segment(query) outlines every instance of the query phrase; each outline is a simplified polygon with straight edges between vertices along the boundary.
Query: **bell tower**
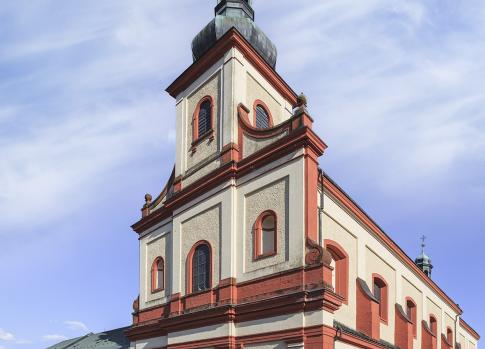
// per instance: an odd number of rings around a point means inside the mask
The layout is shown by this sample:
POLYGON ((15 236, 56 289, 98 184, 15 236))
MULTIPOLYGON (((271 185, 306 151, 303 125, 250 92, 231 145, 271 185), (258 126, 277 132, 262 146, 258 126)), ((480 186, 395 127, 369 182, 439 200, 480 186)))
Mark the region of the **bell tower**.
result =
MULTIPOLYGON (((275 45, 254 22, 255 15, 249 0, 220 0, 215 7, 215 16, 192 40, 193 63, 165 90, 176 100, 176 153, 174 170, 164 189, 155 199, 147 195, 141 218, 132 228, 140 235, 140 297, 135 304, 134 325, 129 332, 129 337, 137 341, 136 348, 159 348, 204 339, 200 346, 235 349, 250 341, 235 338, 245 336, 243 328, 237 333, 236 323, 263 320, 272 325, 273 318, 289 315, 292 328, 303 328, 311 321, 316 321, 311 340, 299 337, 300 332, 292 333, 285 345, 301 344, 303 340, 323 346, 329 339, 321 320, 332 323, 332 312, 342 304, 341 299, 333 292, 331 284, 331 256, 318 242, 318 193, 322 178, 318 170, 318 157, 323 155, 326 145, 312 130, 313 120, 307 113, 305 97, 297 95, 276 71, 277 51, 275 45), (306 319, 305 308, 316 311, 306 319), (276 306, 273 301, 276 296, 279 302, 276 306), (215 337, 222 342, 211 342, 215 337)), ((251 332, 252 340, 269 329, 256 326, 251 332)))

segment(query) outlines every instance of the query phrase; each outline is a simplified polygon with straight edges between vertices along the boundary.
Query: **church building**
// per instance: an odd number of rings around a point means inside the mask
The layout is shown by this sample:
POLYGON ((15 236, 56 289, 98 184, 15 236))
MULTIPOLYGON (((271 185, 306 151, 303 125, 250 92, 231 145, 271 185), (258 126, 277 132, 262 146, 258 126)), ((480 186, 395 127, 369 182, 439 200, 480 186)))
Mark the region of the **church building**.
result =
POLYGON ((431 259, 423 253, 414 262, 319 166, 318 159, 324 155, 327 145, 313 130, 314 120, 307 110, 305 95, 297 94, 276 71, 277 48, 255 23, 251 0, 220 0, 215 8, 215 17, 192 41, 193 63, 166 90, 174 98, 176 126, 176 152, 174 169, 163 190, 156 197, 146 194, 140 220, 131 227, 139 236, 140 275, 139 296, 133 303, 133 324, 124 331, 131 349, 343 349, 358 348, 381 349, 477 349, 479 334, 461 318, 463 311, 431 278, 431 259))

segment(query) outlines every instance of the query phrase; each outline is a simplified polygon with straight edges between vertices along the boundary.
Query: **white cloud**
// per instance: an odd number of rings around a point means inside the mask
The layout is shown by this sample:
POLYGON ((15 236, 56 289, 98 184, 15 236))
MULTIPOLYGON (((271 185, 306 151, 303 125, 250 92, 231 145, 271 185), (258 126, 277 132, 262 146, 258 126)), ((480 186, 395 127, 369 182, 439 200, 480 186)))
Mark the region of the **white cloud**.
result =
POLYGON ((20 339, 15 342, 17 344, 31 344, 32 342, 31 340, 25 339, 20 339))
POLYGON ((67 340, 67 337, 63 335, 55 334, 46 334, 48 335, 43 335, 42 338, 45 341, 58 342, 62 341, 67 340))
POLYGON ((70 330, 79 331, 89 332, 89 330, 87 326, 82 322, 69 320, 64 322, 70 330))
POLYGON ((13 341, 15 340, 15 336, 11 333, 4 330, 0 328, 0 340, 7 341, 13 341))

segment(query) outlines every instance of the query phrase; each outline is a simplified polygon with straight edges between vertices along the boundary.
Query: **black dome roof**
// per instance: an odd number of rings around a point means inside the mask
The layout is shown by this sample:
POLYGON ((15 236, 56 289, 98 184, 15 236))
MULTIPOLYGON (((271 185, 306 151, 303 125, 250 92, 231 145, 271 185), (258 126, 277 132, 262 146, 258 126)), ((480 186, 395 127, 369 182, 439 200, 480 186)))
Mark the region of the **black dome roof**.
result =
POLYGON ((271 67, 275 68, 277 57, 277 48, 258 26, 253 22, 254 13, 248 2, 243 0, 222 0, 217 6, 215 10, 216 16, 200 33, 196 35, 192 42, 192 50, 194 61, 198 60, 205 53, 226 33, 234 27, 253 47, 271 67))

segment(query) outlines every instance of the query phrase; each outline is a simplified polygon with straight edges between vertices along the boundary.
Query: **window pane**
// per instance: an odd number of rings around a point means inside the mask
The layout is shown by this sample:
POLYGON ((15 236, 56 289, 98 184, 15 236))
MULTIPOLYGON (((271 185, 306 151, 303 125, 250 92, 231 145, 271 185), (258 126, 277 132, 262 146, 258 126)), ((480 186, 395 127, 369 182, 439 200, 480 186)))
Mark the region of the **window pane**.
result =
POLYGON ((164 274, 163 270, 158 270, 156 284, 156 288, 158 289, 162 289, 164 286, 164 274))
POLYGON ((262 229, 265 230, 274 230, 275 226, 275 217, 271 215, 264 217, 262 224, 262 229))
POLYGON ((275 231, 273 230, 263 230, 262 233, 262 254, 274 253, 275 251, 275 246, 274 242, 275 238, 275 231))
POLYGON ((374 285, 374 296, 378 301, 380 304, 381 300, 381 289, 375 282, 374 285))
POLYGON ((270 126, 269 121, 269 117, 265 109, 260 105, 259 104, 256 108, 256 127, 259 128, 267 128, 270 126))
POLYGON ((210 287, 210 254, 209 249, 207 245, 202 245, 196 248, 193 258, 192 266, 193 270, 193 292, 203 291, 210 287))
POLYGON ((210 130, 211 126, 211 105, 210 101, 204 101, 200 107, 198 118, 198 135, 199 137, 203 135, 210 130))

